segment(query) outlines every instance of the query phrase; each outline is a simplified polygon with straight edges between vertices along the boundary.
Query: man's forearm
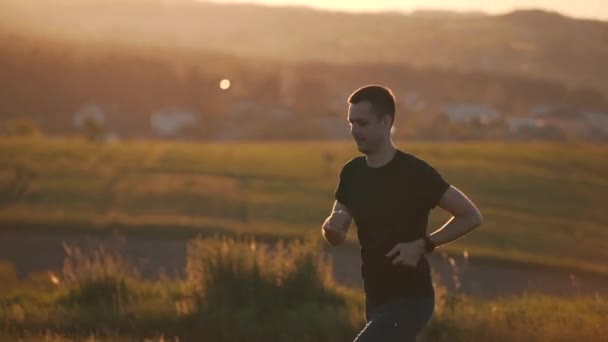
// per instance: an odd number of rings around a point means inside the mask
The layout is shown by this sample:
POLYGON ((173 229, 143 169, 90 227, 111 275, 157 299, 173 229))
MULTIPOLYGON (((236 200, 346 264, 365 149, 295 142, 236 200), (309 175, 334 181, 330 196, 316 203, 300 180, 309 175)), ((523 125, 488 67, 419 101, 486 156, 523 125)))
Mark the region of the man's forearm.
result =
POLYGON ((430 239, 438 246, 451 242, 467 234, 477 227, 481 225, 482 221, 481 215, 477 213, 478 214, 473 214, 453 217, 449 220, 439 229, 430 235, 430 239))

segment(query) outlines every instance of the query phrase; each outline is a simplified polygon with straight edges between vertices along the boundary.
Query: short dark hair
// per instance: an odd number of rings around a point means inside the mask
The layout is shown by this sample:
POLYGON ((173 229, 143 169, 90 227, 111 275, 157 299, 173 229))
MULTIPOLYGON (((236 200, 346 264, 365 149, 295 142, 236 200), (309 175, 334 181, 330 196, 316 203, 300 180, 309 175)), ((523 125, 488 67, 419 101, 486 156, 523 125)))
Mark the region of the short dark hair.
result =
POLYGON ((379 121, 385 115, 389 115, 391 118, 391 122, 394 122, 395 112, 395 98, 391 90, 384 86, 371 84, 361 87, 353 92, 348 99, 348 103, 353 104, 357 104, 361 102, 369 102, 377 116, 379 121))

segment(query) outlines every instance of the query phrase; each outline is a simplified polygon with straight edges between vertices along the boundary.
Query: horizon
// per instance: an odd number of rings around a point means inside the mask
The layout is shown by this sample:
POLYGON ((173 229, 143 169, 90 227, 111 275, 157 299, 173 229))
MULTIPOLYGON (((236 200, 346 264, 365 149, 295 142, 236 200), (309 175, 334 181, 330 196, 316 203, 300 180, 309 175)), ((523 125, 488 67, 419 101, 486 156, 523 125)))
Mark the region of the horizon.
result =
POLYGON ((442 1, 436 0, 416 0, 407 2, 395 0, 380 0, 376 2, 333 0, 215 0, 197 0, 202 2, 254 4, 276 7, 304 7, 324 11, 332 11, 356 13, 369 13, 396 12, 407 14, 429 11, 464 13, 477 13, 489 15, 499 15, 520 10, 540 10, 557 13, 564 16, 580 19, 608 21, 608 4, 598 0, 581 1, 574 3, 564 0, 551 1, 547 0, 520 0, 497 2, 453 0, 442 1))

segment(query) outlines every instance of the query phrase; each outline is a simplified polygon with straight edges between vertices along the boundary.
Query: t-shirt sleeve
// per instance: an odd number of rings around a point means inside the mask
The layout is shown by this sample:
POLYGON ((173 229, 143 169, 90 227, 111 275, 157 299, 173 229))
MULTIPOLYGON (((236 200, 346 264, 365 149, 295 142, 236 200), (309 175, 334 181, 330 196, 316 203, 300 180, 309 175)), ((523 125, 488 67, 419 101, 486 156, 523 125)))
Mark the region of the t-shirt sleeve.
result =
POLYGON ((336 187, 334 195, 335 195, 335 199, 342 204, 347 205, 348 205, 349 200, 348 187, 348 175, 346 170, 346 166, 341 169, 339 178, 337 187, 336 187))
POLYGON ((423 162, 421 166, 422 178, 421 184, 423 187, 423 195, 425 204, 429 209, 433 209, 438 205, 441 198, 450 186, 450 185, 434 167, 425 162, 423 162))

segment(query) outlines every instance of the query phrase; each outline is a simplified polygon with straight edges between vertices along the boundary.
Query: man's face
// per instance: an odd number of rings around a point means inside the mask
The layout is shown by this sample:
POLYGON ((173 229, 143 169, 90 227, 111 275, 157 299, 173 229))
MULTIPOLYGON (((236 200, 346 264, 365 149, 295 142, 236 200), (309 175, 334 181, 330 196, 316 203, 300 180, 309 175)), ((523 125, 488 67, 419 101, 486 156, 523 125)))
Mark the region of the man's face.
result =
POLYGON ((390 118, 387 114, 379 121, 370 103, 364 101, 356 104, 350 104, 348 112, 348 119, 350 126, 352 135, 357 145, 359 151, 365 154, 372 153, 378 149, 387 135, 390 135, 390 118))

